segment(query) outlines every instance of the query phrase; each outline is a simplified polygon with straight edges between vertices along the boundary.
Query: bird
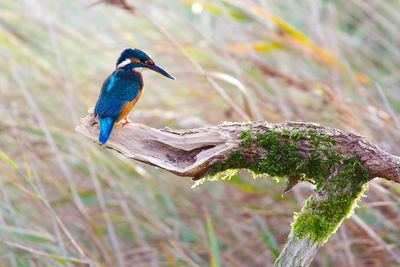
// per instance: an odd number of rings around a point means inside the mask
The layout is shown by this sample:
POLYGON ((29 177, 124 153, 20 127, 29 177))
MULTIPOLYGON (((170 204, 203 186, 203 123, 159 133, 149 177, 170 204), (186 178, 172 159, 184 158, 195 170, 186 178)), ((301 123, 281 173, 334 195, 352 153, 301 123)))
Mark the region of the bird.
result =
POLYGON ((152 70, 174 81, 174 77, 155 63, 151 57, 145 52, 136 48, 126 48, 121 53, 116 63, 116 68, 106 79, 103 84, 94 109, 94 117, 98 119, 100 131, 98 139, 101 144, 106 144, 114 126, 122 123, 122 127, 131 121, 128 120, 128 115, 140 98, 142 94, 144 85, 142 75, 143 70, 152 70))

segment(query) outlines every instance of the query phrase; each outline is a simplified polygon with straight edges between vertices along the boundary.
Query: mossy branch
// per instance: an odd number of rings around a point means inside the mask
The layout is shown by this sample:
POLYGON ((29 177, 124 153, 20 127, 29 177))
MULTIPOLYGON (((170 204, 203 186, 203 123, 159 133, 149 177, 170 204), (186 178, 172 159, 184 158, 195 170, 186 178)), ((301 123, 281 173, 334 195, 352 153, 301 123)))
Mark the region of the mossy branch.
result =
MULTIPOLYGON (((106 147, 117 151, 131 158, 169 171, 180 176, 191 177, 196 180, 228 178, 239 169, 248 169, 256 175, 265 175, 280 180, 287 180, 287 191, 301 181, 307 181, 316 185, 313 195, 309 197, 301 211, 295 214, 289 240, 274 266, 308 266, 319 248, 351 213, 357 201, 366 189, 368 182, 376 177, 381 177, 400 184, 400 158, 386 153, 370 143, 361 136, 309 123, 295 123, 269 124, 262 122, 243 123, 227 123, 213 127, 186 130, 156 129, 146 126, 132 123, 125 126, 115 128, 106 147)), ((94 141, 97 141, 98 127, 93 115, 89 114, 75 130, 94 141)))

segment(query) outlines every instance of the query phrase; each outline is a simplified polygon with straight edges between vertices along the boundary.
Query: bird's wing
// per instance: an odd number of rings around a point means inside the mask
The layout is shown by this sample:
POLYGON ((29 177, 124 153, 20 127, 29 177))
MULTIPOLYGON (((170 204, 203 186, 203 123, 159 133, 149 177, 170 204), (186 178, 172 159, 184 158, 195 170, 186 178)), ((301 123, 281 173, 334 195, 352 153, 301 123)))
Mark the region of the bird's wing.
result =
POLYGON ((141 82, 138 77, 131 72, 129 73, 123 70, 116 70, 107 78, 103 84, 99 97, 97 101, 95 109, 95 113, 101 118, 108 117, 117 118, 121 111, 121 109, 125 103, 134 100, 138 95, 141 88, 141 82))

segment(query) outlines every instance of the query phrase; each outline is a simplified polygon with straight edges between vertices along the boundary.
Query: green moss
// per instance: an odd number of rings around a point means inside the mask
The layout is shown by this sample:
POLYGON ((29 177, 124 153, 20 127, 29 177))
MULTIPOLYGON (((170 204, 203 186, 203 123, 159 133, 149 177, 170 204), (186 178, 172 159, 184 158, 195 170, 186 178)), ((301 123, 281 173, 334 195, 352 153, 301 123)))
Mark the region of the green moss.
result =
POLYGON ((307 134, 309 136, 310 142, 314 147, 327 146, 329 147, 335 144, 335 142, 333 138, 331 136, 327 135, 320 134, 315 131, 310 130, 307 134))
POLYGON ((289 137, 284 141, 279 141, 282 135, 278 132, 273 131, 266 133, 261 133, 257 134, 257 142, 258 146, 265 148, 268 152, 255 164, 252 167, 252 171, 258 174, 268 174, 271 176, 276 177, 283 178, 294 175, 299 172, 295 168, 301 163, 301 159, 296 147, 296 143, 289 137))
POLYGON ((240 132, 239 137, 242 141, 241 144, 241 147, 248 148, 253 144, 252 134, 251 134, 250 130, 247 129, 240 132))
POLYGON ((318 201, 314 201, 312 196, 307 200, 301 212, 295 215, 292 225, 292 232, 296 238, 308 238, 314 242, 323 243, 328 239, 331 234, 335 232, 345 218, 349 217, 354 209, 359 198, 366 191, 369 175, 368 171, 356 157, 353 157, 343 160, 341 170, 335 175, 335 179, 332 179, 323 185, 320 186, 327 191, 328 195, 326 199, 318 201))
POLYGON ((226 161, 219 161, 213 164, 213 170, 215 173, 222 172, 228 169, 238 169, 244 167, 243 165, 244 161, 244 155, 243 153, 239 151, 234 151, 236 152, 231 153, 226 161))
POLYGON ((254 138, 249 130, 245 130, 240 133, 241 147, 249 148, 253 146, 263 148, 264 155, 245 156, 241 151, 232 152, 226 160, 218 161, 213 164, 209 173, 209 180, 225 179, 230 177, 239 169, 248 169, 256 175, 266 174, 280 181, 284 180, 288 177, 297 177, 301 180, 308 180, 316 185, 316 193, 323 189, 327 194, 327 199, 315 201, 310 197, 304 206, 300 213, 296 213, 292 225, 292 232, 297 239, 307 237, 315 242, 324 243, 339 226, 343 219, 349 216, 361 194, 365 191, 369 176, 368 171, 356 156, 341 156, 332 149, 335 143, 332 137, 328 135, 324 135, 312 130, 305 132, 296 131, 290 132, 286 130, 271 130, 259 133, 254 138), (299 153, 297 146, 299 142, 305 143, 312 148, 310 153, 306 155, 299 153), (325 179, 334 171, 335 175, 328 180, 325 179))
POLYGON ((219 172, 234 168, 243 168, 251 170, 255 175, 265 174, 281 180, 289 176, 302 176, 306 180, 316 183, 324 178, 328 172, 330 166, 333 161, 337 162, 337 159, 329 153, 329 149, 333 144, 333 139, 328 136, 318 134, 314 131, 303 133, 299 131, 290 132, 286 130, 280 131, 270 131, 256 134, 256 142, 254 142, 250 130, 243 130, 238 137, 242 140, 241 147, 247 148, 256 145, 265 149, 266 154, 256 156, 247 162, 244 162, 244 154, 240 157, 236 156, 238 152, 234 152, 229 156, 227 160, 214 163, 210 172, 206 175, 213 176, 219 172), (306 158, 301 157, 296 146, 296 142, 301 139, 307 139, 314 147, 314 152, 306 158))

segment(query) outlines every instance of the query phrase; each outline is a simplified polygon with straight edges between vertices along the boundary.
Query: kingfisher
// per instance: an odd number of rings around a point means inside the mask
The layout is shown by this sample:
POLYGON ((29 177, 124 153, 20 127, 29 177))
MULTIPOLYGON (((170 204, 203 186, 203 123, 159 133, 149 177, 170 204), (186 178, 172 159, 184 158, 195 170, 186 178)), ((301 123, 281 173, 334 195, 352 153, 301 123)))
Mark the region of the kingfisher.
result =
POLYGON ((143 85, 142 71, 149 69, 155 71, 170 79, 174 80, 174 77, 156 64, 148 54, 143 51, 136 48, 127 48, 122 51, 117 61, 115 71, 109 75, 103 84, 95 107, 94 115, 98 117, 100 132, 98 139, 100 143, 105 144, 108 140, 114 126, 122 123, 123 126, 129 123, 128 115, 140 98, 142 94, 144 83, 143 85))

